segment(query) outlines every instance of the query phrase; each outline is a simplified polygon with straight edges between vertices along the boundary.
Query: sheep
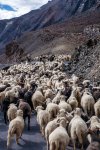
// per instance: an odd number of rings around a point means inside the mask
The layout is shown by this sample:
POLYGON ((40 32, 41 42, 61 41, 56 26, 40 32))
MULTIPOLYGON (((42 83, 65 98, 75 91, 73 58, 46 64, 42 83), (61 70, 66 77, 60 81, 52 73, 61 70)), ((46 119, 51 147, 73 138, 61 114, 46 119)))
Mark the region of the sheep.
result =
POLYGON ((77 137, 79 142, 82 146, 82 150, 83 149, 84 139, 87 134, 88 130, 86 123, 84 121, 80 116, 81 116, 81 112, 80 108, 75 108, 77 109, 73 112, 75 112, 75 116, 74 117, 69 124, 68 131, 70 133, 74 148, 74 150, 76 150, 76 143, 77 137))
POLYGON ((31 113, 31 109, 30 105, 26 102, 25 103, 23 99, 20 99, 19 102, 19 106, 17 107, 23 111, 23 117, 25 122, 26 118, 27 116, 28 118, 28 130, 30 130, 30 123, 31 113))
POLYGON ((78 107, 78 102, 75 96, 75 93, 76 89, 72 89, 74 90, 72 91, 71 95, 67 101, 67 103, 71 105, 72 109, 73 110, 78 107))
POLYGON ((6 85, 0 85, 0 92, 2 92, 8 87, 6 85))
POLYGON ((61 96, 61 90, 58 90, 58 92, 54 98, 53 98, 52 102, 56 104, 59 104, 61 96))
POLYGON ((8 131, 7 140, 7 148, 9 148, 11 140, 11 139, 14 135, 15 133, 16 137, 16 143, 18 144, 19 143, 19 139, 22 135, 22 134, 24 127, 24 123, 23 114, 22 110, 17 110, 17 117, 10 122, 8 131))
POLYGON ((65 109, 60 109, 58 115, 57 113, 57 117, 65 117, 66 119, 66 113, 65 109))
POLYGON ((100 97, 100 87, 93 87, 93 96, 96 102, 97 102, 97 101, 100 97))
POLYGON ((34 110, 35 110, 37 106, 44 105, 45 99, 45 98, 41 90, 41 88, 38 88, 35 92, 32 97, 32 101, 34 110))
POLYGON ((94 131, 94 130, 99 129, 100 131, 100 119, 96 116, 92 116, 88 122, 86 123, 90 123, 90 129, 94 131))
POLYGON ((48 149, 51 150, 57 150, 61 149, 62 150, 66 150, 66 146, 68 146, 70 139, 68 134, 65 128, 66 128, 66 119, 64 118, 60 118, 60 126, 55 129, 49 136, 49 140, 48 149))
POLYGON ((70 105, 70 104, 67 103, 63 100, 61 100, 59 104, 59 108, 61 109, 65 109, 65 111, 70 112, 72 111, 72 109, 70 105))
POLYGON ((9 110, 8 108, 7 114, 9 122, 15 118, 16 118, 17 108, 15 105, 15 103, 14 105, 13 103, 9 105, 9 110))
POLYGON ((7 124, 7 119, 8 121, 7 117, 7 113, 10 103, 10 102, 9 98, 5 97, 4 101, 3 99, 2 107, 4 118, 5 124, 7 124))
POLYGON ((89 124, 90 122, 89 132, 90 132, 88 136, 88 140, 90 144, 91 142, 92 144, 93 140, 96 140, 100 142, 99 137, 98 135, 100 134, 98 134, 100 130, 100 119, 96 116, 92 116, 88 122, 86 123, 89 124))
POLYGON ((95 102, 93 97, 91 93, 86 91, 85 91, 81 99, 81 106, 83 109, 86 115, 92 116, 94 112, 94 106, 95 102))
POLYGON ((90 143, 86 150, 100 150, 100 143, 98 142, 94 142, 90 143))
POLYGON ((51 121, 54 117, 55 119, 59 111, 59 106, 56 104, 50 102, 50 104, 49 102, 46 108, 47 112, 48 111, 50 115, 50 119, 51 121))
POLYGON ((47 144, 47 147, 49 143, 48 139, 49 141, 49 136, 58 126, 57 120, 58 120, 56 117, 55 119, 49 122, 48 123, 46 127, 45 128, 45 136, 47 144))
POLYGON ((33 106, 31 98, 32 99, 33 92, 30 90, 29 90, 25 92, 24 96, 23 96, 25 101, 30 105, 31 109, 33 109, 33 106))
POLYGON ((2 107, 2 103, 5 98, 5 93, 7 92, 4 91, 2 92, 0 92, 0 104, 2 107))
POLYGON ((45 128, 47 124, 50 120, 50 116, 47 110, 43 110, 43 107, 42 106, 38 106, 36 107, 37 115, 37 121, 40 126, 40 130, 41 130, 43 136, 45 136, 45 128))
POLYGON ((61 78, 60 76, 59 78, 55 83, 55 89, 59 90, 64 88, 64 85, 60 78, 61 78))
POLYGON ((14 87, 14 89, 12 88, 11 90, 7 91, 6 92, 5 96, 8 97, 9 97, 10 101, 10 102, 14 102, 14 99, 17 98, 18 98, 19 94, 18 89, 17 91, 14 87))
POLYGON ((88 88, 90 84, 90 80, 84 80, 83 83, 82 83, 85 88, 88 88))
POLYGON ((48 88, 45 92, 45 98, 47 99, 48 98, 53 99, 54 97, 54 92, 50 89, 48 88))
POLYGON ((73 85, 76 85, 78 83, 79 79, 79 77, 77 77, 74 73, 72 76, 73 85))
POLYGON ((100 98, 94 105, 95 116, 96 115, 98 117, 100 117, 100 98))

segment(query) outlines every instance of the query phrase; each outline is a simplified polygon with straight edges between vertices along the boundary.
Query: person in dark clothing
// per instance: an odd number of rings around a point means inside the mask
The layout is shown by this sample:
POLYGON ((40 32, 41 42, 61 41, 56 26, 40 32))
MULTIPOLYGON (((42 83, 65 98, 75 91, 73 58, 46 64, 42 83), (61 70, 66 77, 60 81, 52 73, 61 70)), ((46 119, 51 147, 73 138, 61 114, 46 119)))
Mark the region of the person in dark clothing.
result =
POLYGON ((72 91, 72 87, 67 83, 69 82, 64 82, 64 86, 65 88, 62 92, 62 94, 66 96, 66 98, 67 100, 70 96, 72 91))
POLYGON ((10 103, 10 99, 6 97, 3 102, 2 104, 4 117, 5 124, 7 124, 7 113, 10 103))

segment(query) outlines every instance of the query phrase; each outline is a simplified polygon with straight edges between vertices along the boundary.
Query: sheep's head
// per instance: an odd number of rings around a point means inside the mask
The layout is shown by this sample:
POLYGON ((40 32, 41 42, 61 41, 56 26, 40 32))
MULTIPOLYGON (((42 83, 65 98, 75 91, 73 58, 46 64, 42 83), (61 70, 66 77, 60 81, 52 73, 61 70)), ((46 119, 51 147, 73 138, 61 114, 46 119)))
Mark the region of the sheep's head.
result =
POLYGON ((88 87, 90 84, 90 80, 84 80, 82 84, 83 84, 84 87, 88 87))
POLYGON ((100 122, 100 119, 96 116, 92 116, 90 119, 91 123, 94 122, 100 122))
POLYGON ((14 90, 12 96, 16 98, 18 98, 19 94, 20 93, 16 90, 14 90))
POLYGON ((60 109, 59 112, 59 114, 65 114, 66 113, 65 109, 60 109))
POLYGON ((17 109, 17 116, 19 116, 23 117, 23 112, 20 108, 18 111, 17 109))
POLYGON ((58 117, 57 122, 57 124, 63 126, 65 129, 68 123, 67 119, 64 117, 58 117))
POLYGON ((41 106, 37 106, 35 110, 36 110, 37 113, 39 110, 43 110, 44 108, 41 106))
POLYGON ((47 105, 53 101, 49 98, 47 98, 46 101, 46 105, 47 105))
POLYGON ((9 108, 13 106, 16 106, 16 104, 12 103, 9 105, 9 108))
POLYGON ((77 115, 81 116, 81 109, 80 108, 76 108, 74 111, 74 114, 77 115))

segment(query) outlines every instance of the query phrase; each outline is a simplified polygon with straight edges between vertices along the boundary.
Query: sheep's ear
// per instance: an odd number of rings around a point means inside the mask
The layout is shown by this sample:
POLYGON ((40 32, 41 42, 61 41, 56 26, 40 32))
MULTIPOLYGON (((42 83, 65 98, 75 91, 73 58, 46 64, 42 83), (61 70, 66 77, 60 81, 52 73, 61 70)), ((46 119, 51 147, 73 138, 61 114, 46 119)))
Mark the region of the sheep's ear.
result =
POLYGON ((60 123, 60 118, 58 118, 57 121, 57 123, 60 123))

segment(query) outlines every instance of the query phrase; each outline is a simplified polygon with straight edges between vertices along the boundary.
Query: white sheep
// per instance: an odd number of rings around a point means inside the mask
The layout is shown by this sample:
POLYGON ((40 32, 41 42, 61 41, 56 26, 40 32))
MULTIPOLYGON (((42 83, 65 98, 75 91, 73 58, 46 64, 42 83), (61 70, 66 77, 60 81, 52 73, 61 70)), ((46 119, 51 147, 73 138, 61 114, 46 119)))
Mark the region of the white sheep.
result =
POLYGON ((11 88, 13 89, 6 91, 5 97, 9 97, 10 101, 11 102, 12 102, 14 98, 18 98, 19 94, 19 92, 15 89, 11 88))
POLYGON ((78 107, 78 102, 76 98, 73 93, 73 90, 72 93, 68 100, 67 101, 68 104, 70 104, 73 110, 78 107))
POLYGON ((49 136, 49 143, 48 148, 51 150, 55 150, 53 149, 58 150, 60 149, 61 150, 66 150, 67 145, 68 146, 70 139, 68 134, 66 130, 66 119, 64 118, 60 118, 60 126, 55 129, 49 136))
POLYGON ((53 90, 48 88, 45 92, 45 98, 47 99, 48 98, 53 99, 54 97, 54 92, 52 91, 53 90))
POLYGON ((45 101, 45 97, 43 95, 43 93, 42 93, 40 88, 38 88, 35 92, 32 97, 32 101, 34 109, 36 109, 36 107, 41 105, 42 106, 43 105, 45 101))
POLYGON ((92 116, 94 111, 94 106, 95 102, 93 97, 91 93, 87 91, 85 91, 81 99, 81 106, 83 109, 86 115, 92 116))
POLYGON ((55 119, 59 111, 59 106, 56 104, 50 102, 50 104, 49 102, 46 108, 46 110, 49 112, 50 116, 51 121, 54 117, 55 119))
POLYGON ((84 139, 87 134, 87 130, 88 131, 86 123, 84 121, 80 116, 81 116, 81 112, 80 108, 76 108, 75 115, 74 117, 69 124, 68 130, 70 134, 73 144, 74 148, 74 150, 76 150, 76 143, 77 137, 79 142, 82 146, 83 149, 83 147, 84 139))
POLYGON ((57 117, 65 117, 66 119, 66 113, 65 109, 60 109, 58 115, 57 113, 57 117))
POLYGON ((61 97, 61 91, 60 89, 54 98, 53 98, 52 102, 56 104, 59 104, 61 97))
POLYGON ((96 115, 98 117, 100 117, 100 98, 94 105, 95 116, 96 115))
POLYGON ((90 119, 90 124, 91 122, 90 126, 91 130, 94 130, 98 128, 100 129, 100 119, 96 116, 92 116, 90 119))
POLYGON ((19 139, 22 135, 22 134, 24 127, 23 111, 21 110, 17 110, 17 117, 10 122, 8 131, 7 142, 7 149, 10 145, 11 139, 14 135, 15 133, 16 135, 16 143, 18 144, 19 143, 19 139))
POLYGON ((42 106, 38 106, 36 107, 37 115, 37 121, 40 126, 40 130, 41 130, 43 136, 45 136, 45 128, 47 124, 50 120, 50 116, 48 111, 47 110, 43 110, 43 107, 42 106))
POLYGON ((58 126, 57 120, 59 120, 57 118, 53 120, 49 122, 48 122, 47 126, 45 128, 45 136, 47 144, 47 148, 48 146, 49 140, 48 142, 49 138, 49 136, 58 126))
POLYGON ((71 106, 69 105, 71 104, 69 104, 63 100, 61 100, 59 104, 59 108, 61 109, 65 109, 66 112, 71 112, 72 110, 71 106))
POLYGON ((100 119, 96 116, 92 116, 88 122, 86 123, 90 123, 90 134, 88 135, 88 139, 89 143, 92 143, 93 142, 93 138, 100 139, 100 135, 96 134, 98 133, 94 131, 100 131, 100 119), (95 133, 95 134, 94 135, 94 133, 95 133))
POLYGON ((9 110, 8 108, 7 114, 9 122, 15 118, 16 118, 17 109, 16 105, 12 103, 12 104, 9 105, 9 110))

